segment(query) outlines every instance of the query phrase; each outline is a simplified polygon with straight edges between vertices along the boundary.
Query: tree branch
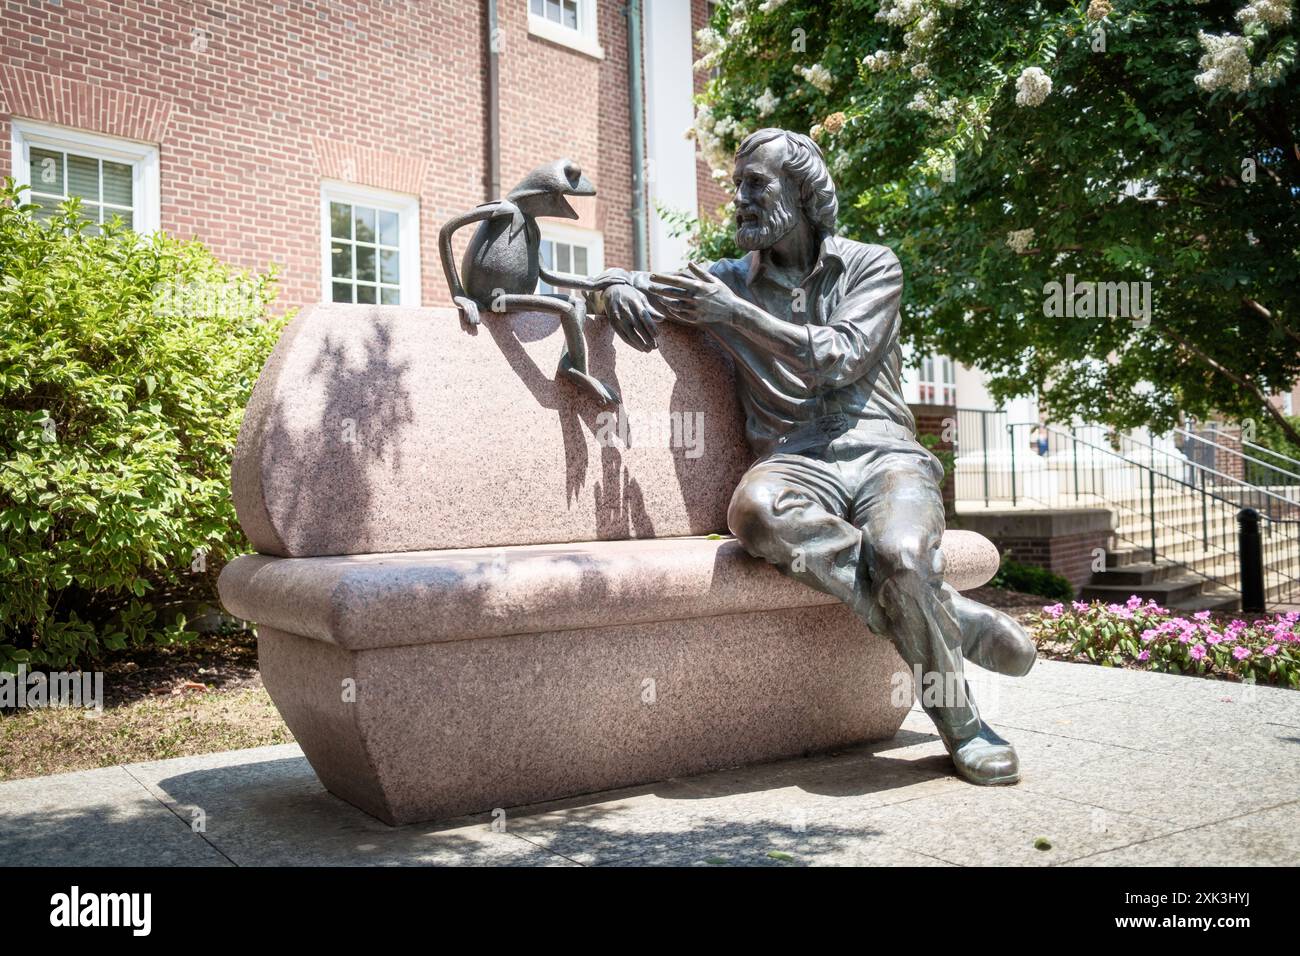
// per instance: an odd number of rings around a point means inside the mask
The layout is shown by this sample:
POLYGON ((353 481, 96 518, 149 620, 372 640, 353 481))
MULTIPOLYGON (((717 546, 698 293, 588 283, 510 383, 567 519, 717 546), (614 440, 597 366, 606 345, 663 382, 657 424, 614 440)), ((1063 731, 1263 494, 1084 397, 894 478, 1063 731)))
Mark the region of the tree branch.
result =
POLYGON ((1245 295, 1242 300, 1245 305, 1268 321, 1272 326, 1280 331, 1286 336, 1300 343, 1300 332, 1280 323, 1272 312, 1257 301, 1245 295))
POLYGON ((1300 445, 1300 433, 1273 404, 1268 396, 1253 382, 1248 378, 1227 368, 1181 336, 1167 328, 1161 328, 1160 333, 1170 338, 1206 365, 1253 395, 1291 442, 1300 445))

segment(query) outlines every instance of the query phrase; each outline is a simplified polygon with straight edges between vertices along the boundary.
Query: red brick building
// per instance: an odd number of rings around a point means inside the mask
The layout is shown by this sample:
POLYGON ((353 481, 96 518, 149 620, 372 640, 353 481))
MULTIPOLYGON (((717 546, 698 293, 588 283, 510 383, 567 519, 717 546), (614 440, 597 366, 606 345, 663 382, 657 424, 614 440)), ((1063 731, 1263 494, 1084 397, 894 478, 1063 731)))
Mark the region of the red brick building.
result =
MULTIPOLYGON (((436 248, 440 224, 490 197, 488 2, 424 0, 9 0, 0 11, 0 170, 33 187, 33 200, 49 204, 79 194, 91 216, 121 215, 136 226, 200 239, 227 263, 250 269, 281 268, 281 302, 292 306, 333 298, 432 305, 450 302, 436 248)), ((548 252, 573 271, 633 263, 635 198, 629 83, 629 23, 619 0, 497 0, 501 192, 538 163, 566 155, 578 161, 599 189, 597 198, 576 201, 579 221, 547 226, 548 252)), ((649 148, 670 147, 690 121, 689 93, 669 104, 655 90, 690 88, 691 20, 703 17, 704 0, 656 0, 643 11, 644 79, 649 148)), ((652 257, 658 231, 651 182, 646 229, 652 257)))

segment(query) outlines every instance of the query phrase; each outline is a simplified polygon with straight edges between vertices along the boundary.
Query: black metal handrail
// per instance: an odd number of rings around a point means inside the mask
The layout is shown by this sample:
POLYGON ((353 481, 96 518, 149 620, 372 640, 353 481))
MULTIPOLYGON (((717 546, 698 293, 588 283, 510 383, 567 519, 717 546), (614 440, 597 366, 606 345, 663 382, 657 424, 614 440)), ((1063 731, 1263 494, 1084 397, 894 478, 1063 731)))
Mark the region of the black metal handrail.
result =
POLYGON ((1056 484, 1060 469, 1024 470, 1024 458, 1017 464, 1017 449, 1033 448, 1046 460, 1068 449, 1076 502, 1084 493, 1106 502, 1117 514, 1116 537, 1148 550, 1152 561, 1165 560, 1217 586, 1240 593, 1240 570, 1237 563, 1237 514, 1246 507, 1259 513, 1269 603, 1285 602, 1300 594, 1300 502, 1128 435, 1111 433, 1106 443, 1079 436, 1078 430, 1032 422, 1006 424, 1008 468, 1012 506, 1022 497, 1053 505, 1062 496, 1056 484), (1018 440, 1018 431, 1036 435, 1034 443, 1018 440), (1081 468, 1081 449, 1087 453, 1088 466, 1081 468), (1035 490, 1030 483, 1036 472, 1041 487, 1035 490))

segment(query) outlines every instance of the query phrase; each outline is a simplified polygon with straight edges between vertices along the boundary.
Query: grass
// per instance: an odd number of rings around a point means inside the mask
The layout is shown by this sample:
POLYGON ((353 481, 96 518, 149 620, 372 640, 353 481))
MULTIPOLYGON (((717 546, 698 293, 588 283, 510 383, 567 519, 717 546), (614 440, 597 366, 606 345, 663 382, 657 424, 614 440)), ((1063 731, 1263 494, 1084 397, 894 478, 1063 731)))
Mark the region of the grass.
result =
POLYGON ((231 691, 208 691, 139 700, 100 711, 76 709, 35 709, 18 711, 0 718, 0 781, 130 763, 289 742, 293 739, 263 687, 231 691))
POLYGON ((33 708, 0 713, 0 781, 138 762, 290 742, 294 739, 278 714, 257 674, 255 637, 249 631, 209 636, 193 643, 169 648, 144 648, 119 655, 103 665, 105 701, 104 710, 33 708))

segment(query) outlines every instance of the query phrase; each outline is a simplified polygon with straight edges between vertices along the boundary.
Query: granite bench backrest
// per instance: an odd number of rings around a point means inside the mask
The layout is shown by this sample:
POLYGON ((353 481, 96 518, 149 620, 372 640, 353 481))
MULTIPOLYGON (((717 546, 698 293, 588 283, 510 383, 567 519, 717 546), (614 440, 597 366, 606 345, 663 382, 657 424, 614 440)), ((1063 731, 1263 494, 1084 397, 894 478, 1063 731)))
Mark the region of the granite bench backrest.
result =
POLYGON ((658 351, 643 354, 617 340, 606 323, 590 323, 591 371, 621 392, 624 407, 607 409, 567 382, 554 381, 564 340, 555 317, 539 314, 488 315, 477 331, 467 331, 453 310, 326 304, 306 308, 285 330, 252 393, 234 457, 232 484, 238 519, 257 552, 296 557, 681 536, 725 532, 726 505, 750 458, 731 373, 722 357, 690 330, 665 326, 658 351))

